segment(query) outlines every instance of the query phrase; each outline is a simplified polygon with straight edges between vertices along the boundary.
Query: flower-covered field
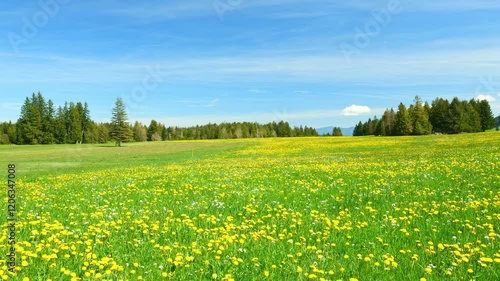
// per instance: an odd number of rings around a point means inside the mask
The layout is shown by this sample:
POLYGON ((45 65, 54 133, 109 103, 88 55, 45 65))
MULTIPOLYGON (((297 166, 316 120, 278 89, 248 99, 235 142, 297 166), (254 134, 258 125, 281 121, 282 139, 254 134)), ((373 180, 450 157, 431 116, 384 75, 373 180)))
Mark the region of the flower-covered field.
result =
MULTIPOLYGON (((274 139, 215 142, 219 144, 239 142, 237 146, 207 152, 198 158, 191 150, 183 159, 168 162, 154 151, 159 144, 144 146, 144 154, 154 156, 155 162, 139 162, 121 169, 118 158, 108 168, 78 172, 72 170, 57 176, 42 174, 35 179, 18 179, 17 184, 17 275, 8 272, 8 252, 7 207, 3 208, 0 240, 0 279, 7 280, 308 280, 500 280, 500 139, 497 132, 471 135, 383 138, 324 138, 274 139)), ((92 158, 91 150, 86 150, 83 157, 92 158)), ((7 186, 2 201, 7 206, 7 186)))

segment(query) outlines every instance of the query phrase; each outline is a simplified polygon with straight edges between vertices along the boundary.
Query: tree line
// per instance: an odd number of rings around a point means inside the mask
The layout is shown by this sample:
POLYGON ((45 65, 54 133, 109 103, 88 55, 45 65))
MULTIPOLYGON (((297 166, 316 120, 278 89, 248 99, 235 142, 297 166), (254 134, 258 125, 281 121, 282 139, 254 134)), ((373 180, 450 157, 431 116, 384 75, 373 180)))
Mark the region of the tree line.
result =
POLYGON ((26 98, 21 108, 20 116, 16 123, 8 122, 0 123, 0 133, 2 134, 0 143, 5 144, 58 144, 81 143, 92 143, 105 142, 109 141, 109 130, 106 124, 98 124, 90 119, 90 111, 87 103, 76 102, 78 103, 67 102, 62 106, 55 107, 51 99, 46 100, 41 93, 35 94, 34 92, 31 97, 26 98))
POLYGON ((247 122, 236 122, 187 127, 167 126, 153 119, 148 126, 137 121, 133 125, 128 123, 123 101, 118 99, 112 114, 111 122, 97 123, 91 119, 88 103, 76 102, 67 102, 62 106, 56 107, 50 99, 46 100, 40 92, 25 99, 19 118, 16 123, 8 122, 0 123, 0 144, 17 144, 21 145, 52 144, 106 143, 112 140, 119 140, 118 145, 123 141, 129 142, 184 140, 223 139, 250 138, 294 137, 318 136, 316 129, 307 126, 291 127, 289 123, 284 121, 263 124, 247 122))
POLYGON ((412 104, 408 108, 401 102, 395 112, 394 109, 386 109, 381 119, 375 117, 365 122, 359 122, 355 127, 353 134, 355 136, 364 136, 368 135, 385 136, 426 135, 433 133, 448 134, 483 132, 495 127, 495 121, 488 101, 473 99, 469 101, 463 100, 459 100, 456 96, 451 102, 442 98, 436 98, 430 106, 426 101, 425 103, 417 96, 412 104))
POLYGON ((139 142, 142 141, 189 140, 222 139, 255 138, 290 137, 295 137, 318 136, 316 129, 307 126, 291 127, 288 122, 283 121, 264 124, 245 122, 239 122, 215 124, 209 124, 201 126, 183 127, 167 127, 163 124, 153 119, 148 126, 136 121, 133 127, 133 140, 139 142))

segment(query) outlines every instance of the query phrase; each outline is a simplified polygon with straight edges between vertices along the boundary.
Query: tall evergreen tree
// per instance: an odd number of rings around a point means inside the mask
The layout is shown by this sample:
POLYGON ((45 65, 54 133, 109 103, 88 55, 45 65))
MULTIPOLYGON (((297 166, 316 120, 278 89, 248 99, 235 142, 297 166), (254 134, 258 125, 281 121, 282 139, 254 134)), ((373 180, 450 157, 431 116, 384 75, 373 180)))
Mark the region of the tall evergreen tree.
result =
POLYGON ((333 132, 333 134, 331 135, 336 136, 343 136, 343 134, 341 128, 337 127, 334 127, 333 132))
POLYGON ((405 105, 401 102, 398 107, 398 111, 395 116, 394 133, 394 135, 403 136, 409 135, 412 131, 411 119, 407 109, 405 105))
POLYGON ((87 140, 87 135, 92 133, 92 131, 90 127, 91 126, 91 122, 90 111, 87 102, 85 102, 82 108, 81 103, 78 104, 80 104, 82 125, 81 142, 86 143, 91 142, 87 140))
POLYGON ((357 125, 355 127, 353 132, 353 136, 363 136, 363 124, 360 120, 357 125))
POLYGON ((112 111, 111 128, 111 138, 116 141, 115 146, 120 147, 123 142, 130 140, 131 134, 127 120, 127 115, 125 106, 122 99, 118 98, 115 103, 115 106, 112 111))
POLYGON ((434 132, 441 133, 449 133, 451 124, 449 116, 450 105, 449 101, 441 98, 437 98, 432 102, 432 106, 430 109, 429 122, 430 120, 434 132))
POLYGON ((480 118, 481 127, 481 131, 484 131, 495 128, 495 119, 490 106, 489 102, 486 100, 474 100, 474 99, 470 101, 470 102, 478 113, 480 118))
POLYGON ((463 124, 462 126, 464 111, 463 106, 459 99, 455 97, 450 104, 449 111, 448 109, 447 119, 449 123, 448 132, 448 133, 453 134, 457 134, 461 132, 463 127, 463 124))
POLYGON ((87 126, 85 130, 85 143, 90 143, 92 144, 99 143, 99 136, 98 125, 93 121, 89 121, 86 126, 87 126))
POLYGON ((69 132, 67 138, 67 142, 72 144, 77 143, 81 143, 82 129, 82 117, 80 108, 81 107, 71 102, 69 106, 69 132))
POLYGON ((21 109, 21 113, 17 123, 17 137, 19 144, 41 144, 42 126, 42 117, 39 105, 38 98, 33 92, 32 99, 27 98, 21 109))
POLYGON ((17 138, 17 126, 16 124, 9 121, 7 130, 6 134, 7 133, 9 140, 10 143, 16 144, 18 143, 17 138))
POLYGON ((163 130, 163 124, 153 119, 148 127, 147 134, 148 140, 153 141, 160 141, 162 140, 163 130))
POLYGON ((63 144, 67 143, 67 139, 66 116, 66 112, 65 112, 63 107, 59 106, 55 115, 54 128, 54 132, 55 142, 59 144, 63 144))
POLYGON ((472 104, 464 100, 464 101, 460 102, 462 103, 463 114, 461 122, 461 132, 473 133, 482 131, 481 128, 481 121, 479 113, 475 110, 472 104))
POLYGON ((145 127, 140 123, 137 121, 136 121, 133 128, 134 141, 139 142, 143 142, 147 141, 147 131, 145 127))
POLYGON ((42 143, 47 144, 51 144, 55 143, 55 111, 53 102, 49 99, 43 111, 42 124, 42 143))
POLYGON ((431 133, 432 131, 432 126, 428 118, 429 118, 428 114, 425 109, 419 96, 416 96, 414 101, 415 103, 411 112, 412 126, 412 134, 417 135, 427 135, 431 133))
POLYGON ((380 135, 389 136, 393 134, 395 122, 395 118, 396 114, 392 108, 390 110, 386 109, 382 118, 381 125, 382 131, 381 129, 380 135))
POLYGON ((97 125, 98 139, 98 143, 106 143, 110 141, 110 126, 109 124, 101 123, 97 125))

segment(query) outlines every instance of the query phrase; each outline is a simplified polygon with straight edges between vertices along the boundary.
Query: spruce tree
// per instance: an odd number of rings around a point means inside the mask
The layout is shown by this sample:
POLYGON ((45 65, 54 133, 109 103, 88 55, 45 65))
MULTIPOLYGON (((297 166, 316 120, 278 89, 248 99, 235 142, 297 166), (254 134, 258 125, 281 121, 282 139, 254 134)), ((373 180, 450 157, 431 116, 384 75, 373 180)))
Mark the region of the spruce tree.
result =
POLYGON ((398 107, 398 111, 395 116, 394 135, 403 136, 409 135, 412 131, 412 127, 411 120, 410 116, 406 107, 403 103, 400 103, 398 107))
POLYGON ((481 127, 481 131, 485 131, 491 129, 495 127, 495 119, 488 101, 486 100, 481 100, 479 101, 475 100, 471 100, 470 102, 478 113, 480 118, 481 127))
POLYGON ((464 100, 464 101, 460 102, 462 103, 463 113, 461 125, 461 132, 473 133, 482 131, 481 128, 481 121, 479 113, 476 111, 471 103, 464 100))
POLYGON ((341 128, 337 127, 334 127, 333 132, 333 136, 343 136, 343 134, 341 128))
POLYGON ((429 120, 433 128, 434 132, 441 133, 450 133, 450 120, 449 116, 450 104, 447 100, 441 98, 437 98, 432 102, 432 106, 430 109, 429 120))
POLYGON ((386 136, 390 136, 393 135, 395 120, 395 116, 396 114, 392 108, 390 110, 386 109, 382 118, 381 125, 381 131, 380 135, 386 136))
POLYGON ((75 105, 75 104, 71 102, 69 106, 69 119, 68 126, 69 130, 68 131, 67 142, 71 144, 80 143, 81 141, 82 122, 81 117, 81 112, 78 105, 75 105))
POLYGON ((118 98, 115 103, 115 106, 112 111, 111 128, 111 138, 116 141, 115 146, 120 147, 122 142, 127 141, 131 138, 131 134, 129 126, 127 120, 127 115, 125 106, 122 99, 118 98))
POLYGON ((450 104, 449 111, 448 109, 447 119, 449 123, 448 133, 452 134, 456 134, 460 133, 463 127, 462 123, 464 118, 464 111, 463 106, 459 99, 455 97, 450 104))
POLYGON ((143 142, 147 141, 147 131, 145 127, 140 123, 137 121, 136 121, 133 128, 134 141, 137 142, 143 142))
POLYGON ((415 104, 411 112, 412 125, 413 131, 412 129, 412 134, 417 135, 427 135, 431 133, 432 131, 432 126, 428 118, 428 114, 425 109, 419 96, 415 96, 415 104))

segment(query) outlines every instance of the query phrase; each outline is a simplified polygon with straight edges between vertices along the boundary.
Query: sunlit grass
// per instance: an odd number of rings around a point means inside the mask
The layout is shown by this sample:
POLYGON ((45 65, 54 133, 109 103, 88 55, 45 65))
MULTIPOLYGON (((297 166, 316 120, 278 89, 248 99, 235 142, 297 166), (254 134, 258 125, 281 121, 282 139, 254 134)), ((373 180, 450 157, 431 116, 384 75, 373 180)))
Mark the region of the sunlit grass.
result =
MULTIPOLYGON (((299 280, 455 280, 500 280, 500 140, 497 133, 472 135, 383 138, 308 138, 134 145, 129 148, 130 154, 110 148, 104 155, 99 147, 88 147, 79 159, 69 160, 54 156, 35 179, 29 177, 18 183, 19 222, 18 273, 15 277, 8 274, 5 266, 1 268, 0 278, 18 280, 28 276, 32 280, 299 280), (96 169, 75 170, 72 163, 100 163, 96 169), (61 168, 62 172, 52 175, 51 170, 61 168), (106 166, 105 157, 113 164, 106 166), (129 163, 135 156, 139 161, 129 163)), ((32 149, 43 155, 59 147, 26 148, 1 149, 14 157, 32 149)), ((0 250, 7 252, 7 232, 3 226, 0 241, 0 250)), ((43 158, 36 159, 31 165, 43 165, 43 158)))

